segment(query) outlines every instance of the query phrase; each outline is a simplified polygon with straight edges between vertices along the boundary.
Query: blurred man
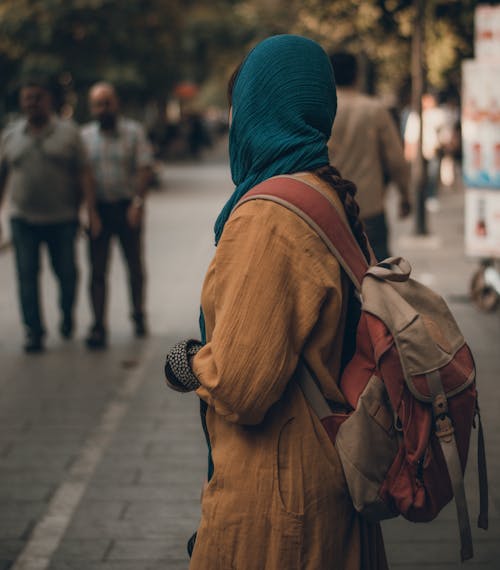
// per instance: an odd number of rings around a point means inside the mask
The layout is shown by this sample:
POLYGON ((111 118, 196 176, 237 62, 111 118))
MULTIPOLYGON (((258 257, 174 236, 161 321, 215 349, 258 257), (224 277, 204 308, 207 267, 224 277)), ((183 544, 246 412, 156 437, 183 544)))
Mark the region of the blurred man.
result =
POLYGON ((144 201, 152 172, 152 150, 141 125, 137 122, 119 115, 119 101, 114 88, 110 83, 100 82, 92 87, 89 93, 90 111, 95 120, 81 130, 89 155, 96 186, 97 208, 102 224, 102 230, 98 236, 89 238, 91 268, 90 293, 94 316, 94 321, 86 341, 87 346, 92 349, 105 348, 107 341, 106 305, 107 272, 111 240, 115 235, 120 243, 128 268, 133 320, 136 336, 141 337, 147 333, 144 303, 144 272, 142 254, 142 240, 144 201))
POLYGON ((399 216, 406 217, 411 212, 408 189, 409 183, 409 167, 405 160, 401 140, 395 123, 388 111, 376 98, 359 93, 356 87, 357 79, 357 62, 355 56, 348 53, 340 52, 330 56, 338 91, 338 110, 329 144, 330 158, 332 165, 338 168, 343 177, 354 182, 358 190, 357 199, 366 232, 377 259, 382 260, 390 255, 388 244, 388 226, 386 221, 384 200, 387 184, 391 182, 395 183, 400 194, 399 216))
POLYGON ((38 352, 44 349, 43 342, 45 331, 41 313, 39 293, 40 248, 43 243, 47 245, 53 270, 59 283, 59 302, 61 311, 60 332, 63 338, 71 338, 74 326, 73 314, 77 283, 77 269, 75 259, 75 239, 78 227, 78 214, 83 192, 87 200, 91 233, 99 232, 99 221, 94 208, 93 190, 84 148, 78 129, 72 122, 60 120, 53 113, 49 83, 44 79, 36 78, 25 82, 20 91, 20 106, 25 117, 14 122, 2 135, 0 145, 0 201, 7 187, 10 199, 11 235, 15 253, 20 304, 26 332, 25 352, 38 352))
MULTIPOLYGON (((439 183, 442 148, 442 137, 446 128, 446 114, 443 108, 439 107, 436 96, 431 93, 425 93, 422 97, 422 153, 425 161, 427 176, 424 192, 426 210, 433 212, 439 211, 439 204, 437 196, 439 183)), ((409 115, 404 132, 405 155, 408 160, 413 160, 416 154, 420 136, 420 119, 417 113, 412 111, 409 115)))

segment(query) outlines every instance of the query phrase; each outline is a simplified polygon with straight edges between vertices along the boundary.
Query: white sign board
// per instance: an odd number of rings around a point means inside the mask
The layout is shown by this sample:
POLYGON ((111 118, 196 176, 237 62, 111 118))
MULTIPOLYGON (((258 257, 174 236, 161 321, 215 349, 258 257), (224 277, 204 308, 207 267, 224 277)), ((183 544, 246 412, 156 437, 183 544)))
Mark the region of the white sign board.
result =
POLYGON ((463 62, 462 71, 462 130, 463 152, 463 171, 465 186, 472 187, 500 188, 500 61, 492 62, 473 60, 463 62))
POLYGON ((486 189, 473 189, 471 188, 466 190, 465 199, 465 246, 466 254, 471 256, 486 257, 500 257, 500 189, 496 190, 486 189))
POLYGON ((474 47, 476 60, 497 60, 500 56, 500 6, 484 5, 478 5, 475 11, 475 38, 474 47))

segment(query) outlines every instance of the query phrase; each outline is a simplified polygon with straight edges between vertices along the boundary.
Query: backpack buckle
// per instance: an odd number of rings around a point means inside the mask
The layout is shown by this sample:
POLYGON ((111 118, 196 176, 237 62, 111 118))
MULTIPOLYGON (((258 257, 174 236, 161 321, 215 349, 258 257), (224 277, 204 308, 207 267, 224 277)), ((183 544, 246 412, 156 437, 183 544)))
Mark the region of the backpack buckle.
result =
POLYGON ((454 431, 453 425, 450 417, 448 414, 448 405, 446 396, 442 393, 439 393, 435 398, 433 402, 433 411, 435 419, 435 431, 438 438, 445 438, 444 441, 449 441, 453 437, 454 431))
POLYGON ((437 418, 442 415, 448 415, 448 403, 445 394, 440 393, 436 395, 433 401, 433 411, 435 418, 437 418))
POLYGON ((436 431, 436 436, 441 439, 443 437, 445 441, 449 441, 453 438, 454 430, 451 419, 448 415, 444 415, 436 419, 435 425, 436 431))

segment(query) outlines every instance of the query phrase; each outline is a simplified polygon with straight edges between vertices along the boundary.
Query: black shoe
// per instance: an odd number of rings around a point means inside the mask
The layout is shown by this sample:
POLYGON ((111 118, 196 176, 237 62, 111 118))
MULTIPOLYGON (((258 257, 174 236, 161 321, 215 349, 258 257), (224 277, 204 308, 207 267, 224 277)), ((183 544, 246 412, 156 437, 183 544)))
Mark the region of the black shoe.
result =
POLYGON ((27 333, 25 341, 23 348, 26 353, 38 353, 44 351, 43 339, 42 335, 34 333, 27 333))
POLYGON ((67 340, 71 339, 73 335, 73 319, 70 317, 64 317, 60 324, 59 330, 62 338, 66 339, 67 340))
POLYGON ((85 340, 86 346, 90 349, 97 350, 106 348, 106 333, 103 328, 99 328, 93 327, 85 340))
POLYGON ((142 317, 134 317, 134 328, 135 336, 139 338, 143 338, 147 336, 148 335, 148 331, 145 323, 145 319, 142 317))

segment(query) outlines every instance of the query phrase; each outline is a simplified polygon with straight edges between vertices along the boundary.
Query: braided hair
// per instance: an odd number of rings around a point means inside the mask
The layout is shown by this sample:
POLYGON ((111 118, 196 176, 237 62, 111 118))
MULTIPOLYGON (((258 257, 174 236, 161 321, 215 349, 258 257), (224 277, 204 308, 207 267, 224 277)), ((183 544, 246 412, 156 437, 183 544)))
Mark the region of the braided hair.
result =
POLYGON ((330 185, 337 193, 342 203, 351 229, 357 242, 367 261, 369 264, 371 257, 363 225, 359 217, 359 206, 355 198, 357 192, 357 188, 353 182, 342 178, 338 170, 334 167, 330 165, 326 165, 314 171, 318 177, 330 185))

